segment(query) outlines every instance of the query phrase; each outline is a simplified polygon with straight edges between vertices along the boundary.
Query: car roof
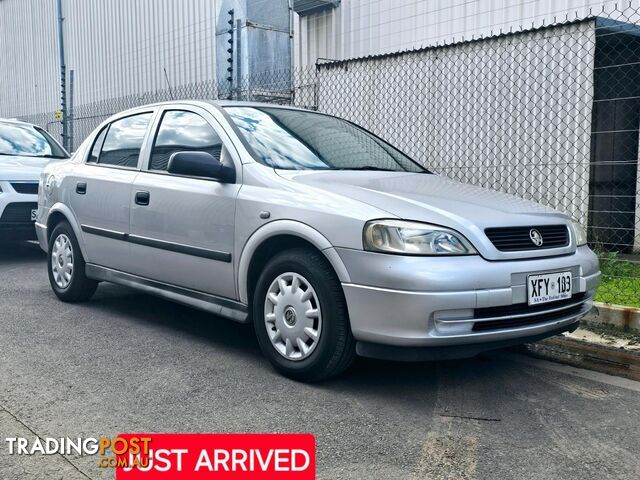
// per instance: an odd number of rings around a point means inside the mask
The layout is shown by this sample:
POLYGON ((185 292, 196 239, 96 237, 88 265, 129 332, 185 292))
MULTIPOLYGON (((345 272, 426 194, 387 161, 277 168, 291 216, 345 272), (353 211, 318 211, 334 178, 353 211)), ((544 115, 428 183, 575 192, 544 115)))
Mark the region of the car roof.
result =
POLYGON ((239 101, 227 100, 192 99, 191 99, 184 99, 180 100, 175 100, 151 103, 139 106, 119 112, 111 117, 117 117, 126 116, 127 113, 131 112, 135 112, 145 108, 176 105, 181 105, 202 106, 205 104, 220 108, 234 106, 272 108, 278 108, 305 111, 310 111, 307 109, 299 108, 294 106, 288 105, 260 102, 239 101))
POLYGON ((8 124, 25 126, 33 128, 35 124, 33 124, 16 119, 12 118, 0 118, 0 123, 8 124))
POLYGON ((281 104, 262 102, 236 101, 226 100, 219 100, 215 101, 209 101, 207 102, 216 105, 220 107, 239 106, 248 107, 264 107, 297 110, 309 111, 309 110, 285 104, 281 104))

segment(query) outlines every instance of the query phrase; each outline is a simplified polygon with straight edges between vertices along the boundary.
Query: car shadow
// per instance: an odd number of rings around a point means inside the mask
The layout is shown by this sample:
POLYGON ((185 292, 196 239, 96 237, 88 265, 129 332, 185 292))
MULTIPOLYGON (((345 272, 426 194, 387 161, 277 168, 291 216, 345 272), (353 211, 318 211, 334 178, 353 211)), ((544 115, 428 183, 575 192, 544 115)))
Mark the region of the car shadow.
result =
MULTIPOLYGON (((99 310, 124 322, 151 325, 173 330, 177 333, 189 335, 219 351, 226 351, 250 357, 269 372, 270 368, 267 361, 261 354, 252 325, 242 324, 173 302, 124 287, 102 283, 94 297, 87 305, 99 310)), ((483 376, 491 377, 493 367, 499 368, 499 362, 488 353, 469 359, 423 362, 404 362, 382 361, 358 357, 350 369, 338 377, 316 384, 319 388, 338 391, 366 391, 391 398, 398 396, 398 387, 412 390, 412 396, 421 391, 433 390, 434 386, 443 375, 455 380, 473 378, 475 382, 482 382, 483 376)))
POLYGON ((5 264, 22 262, 31 263, 44 261, 46 258, 46 253, 42 250, 37 242, 6 242, 0 241, 0 265, 5 264))
MULTIPOLYGON (((239 353, 259 362, 269 372, 268 362, 262 356, 251 325, 242 324, 129 288, 102 282, 92 300, 78 305, 90 311, 101 312, 115 322, 144 324, 172 330, 178 333, 191 336, 210 345, 217 350, 239 353)), ((357 357, 352 367, 340 376, 317 384, 324 389, 340 391, 353 390, 376 391, 383 395, 396 396, 397 388, 421 386, 430 389, 444 371, 449 378, 465 378, 472 372, 475 379, 492 374, 488 364, 499 365, 489 353, 471 359, 423 362, 403 362, 381 361, 357 357)), ((0 249, 0 269, 6 266, 15 267, 32 265, 46 260, 46 255, 35 242, 10 243, 0 249)))
POLYGON ((243 324, 168 300, 124 287, 102 282, 92 300, 83 304, 110 315, 116 316, 122 321, 151 325, 157 327, 171 329, 184 334, 193 336, 218 348, 238 349, 256 356, 261 355, 253 331, 252 325, 243 324))

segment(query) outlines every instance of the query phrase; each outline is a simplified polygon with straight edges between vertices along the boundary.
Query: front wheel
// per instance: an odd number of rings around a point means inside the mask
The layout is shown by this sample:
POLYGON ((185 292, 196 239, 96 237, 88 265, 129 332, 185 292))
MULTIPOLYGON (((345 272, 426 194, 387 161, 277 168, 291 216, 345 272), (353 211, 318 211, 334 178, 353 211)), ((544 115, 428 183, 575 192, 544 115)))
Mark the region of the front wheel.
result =
POLYGON ((253 316, 254 326, 261 349, 276 369, 287 377, 303 381, 318 381, 337 375, 349 366, 355 354, 355 342, 350 329, 346 304, 340 283, 331 266, 321 253, 308 249, 295 249, 277 255, 267 264, 258 280, 253 297, 253 316))
POLYGON ((72 227, 66 222, 61 222, 54 229, 50 238, 48 253, 48 276, 54 293, 62 300, 66 302, 78 302, 88 300, 94 293, 97 287, 97 282, 86 277, 85 272, 85 263, 72 227))

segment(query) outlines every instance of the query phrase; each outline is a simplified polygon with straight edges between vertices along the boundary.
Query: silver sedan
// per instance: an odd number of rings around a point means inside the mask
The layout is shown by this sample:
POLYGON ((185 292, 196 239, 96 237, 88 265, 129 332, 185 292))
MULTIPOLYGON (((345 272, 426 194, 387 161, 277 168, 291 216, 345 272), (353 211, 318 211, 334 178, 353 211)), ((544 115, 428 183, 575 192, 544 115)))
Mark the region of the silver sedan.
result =
POLYGON ((252 322, 263 353, 280 372, 295 379, 317 381, 342 372, 357 354, 385 359, 418 360, 472 356, 481 351, 526 342, 577 328, 578 319, 590 310, 600 275, 597 258, 587 245, 585 231, 563 213, 513 196, 459 183, 433 173, 378 137, 352 123, 332 116, 282 106, 227 102, 186 101, 151 105, 118 114, 101 124, 69 160, 48 166, 42 174, 36 228, 41 246, 49 253, 48 268, 52 289, 61 300, 72 302, 89 300, 101 280, 126 285, 242 322, 252 322))

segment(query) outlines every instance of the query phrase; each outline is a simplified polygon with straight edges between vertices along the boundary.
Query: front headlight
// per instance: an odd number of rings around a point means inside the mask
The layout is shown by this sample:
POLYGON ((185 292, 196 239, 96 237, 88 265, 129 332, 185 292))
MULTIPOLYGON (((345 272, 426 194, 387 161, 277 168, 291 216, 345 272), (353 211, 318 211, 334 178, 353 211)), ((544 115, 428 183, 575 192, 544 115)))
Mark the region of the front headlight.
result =
POLYGON ((456 231, 435 225, 401 220, 375 220, 367 223, 364 228, 363 235, 364 250, 409 255, 469 255, 478 253, 468 240, 456 231))
POLYGON ((572 220, 572 225, 575 236, 577 246, 587 245, 587 236, 586 232, 579 222, 575 220, 572 220))

